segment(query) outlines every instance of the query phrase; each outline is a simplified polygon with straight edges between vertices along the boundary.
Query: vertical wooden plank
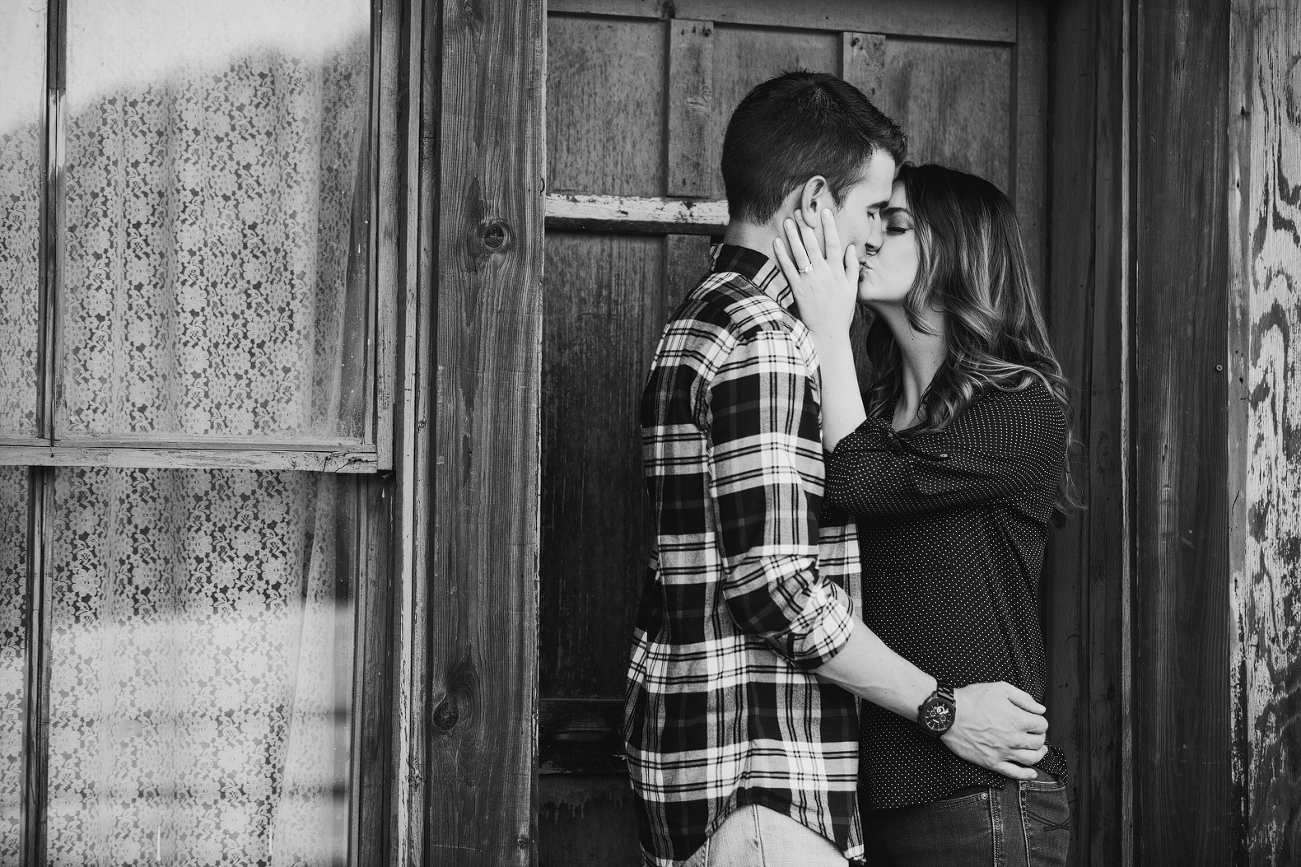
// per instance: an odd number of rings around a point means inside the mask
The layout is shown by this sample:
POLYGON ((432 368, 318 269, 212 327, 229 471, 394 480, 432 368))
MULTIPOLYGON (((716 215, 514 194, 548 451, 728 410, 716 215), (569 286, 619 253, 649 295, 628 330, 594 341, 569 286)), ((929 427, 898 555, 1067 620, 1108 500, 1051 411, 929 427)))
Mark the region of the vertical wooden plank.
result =
POLYGON ((1126 0, 1075 0, 1057 5, 1053 21, 1051 158, 1051 200, 1046 311, 1053 344, 1074 391, 1074 427, 1084 449, 1073 467, 1085 510, 1075 513, 1050 539, 1043 584, 1049 665, 1049 735, 1065 750, 1072 770, 1072 864, 1126 865, 1133 862, 1127 833, 1132 817, 1125 803, 1130 771, 1127 728, 1130 567, 1128 466, 1130 461, 1128 409, 1132 319, 1128 299, 1132 261, 1130 222, 1126 0))
POLYGON ((1225 497, 1227 388, 1223 362, 1227 336, 1227 153, 1228 5, 1214 0, 1173 0, 1157 4, 1137 4, 1134 128, 1136 273, 1133 413, 1135 509, 1134 668, 1135 859, 1145 866, 1223 863, 1229 859, 1231 835, 1228 598, 1228 504, 1225 497))
POLYGON ((649 551, 641 463, 639 407, 652 349, 660 336, 669 308, 665 293, 663 242, 650 236, 547 232, 547 287, 544 305, 542 412, 542 537, 539 678, 543 698, 622 700, 627 654, 649 551))
POLYGON ((399 242, 403 263, 403 295, 398 311, 403 350, 396 375, 401 392, 396 423, 394 524, 397 574, 394 595, 394 628, 397 658, 393 703, 397 745, 394 754, 391 837, 393 867, 425 865, 425 798, 428 769, 428 719, 430 631, 428 613, 432 481, 431 448, 434 333, 436 248, 434 211, 437 203, 439 116, 442 75, 441 3, 415 0, 406 4, 404 64, 409 97, 399 103, 399 121, 404 130, 401 189, 406 189, 399 242))
POLYGON ((666 194, 670 196, 704 196, 708 194, 708 179, 716 164, 721 143, 713 141, 711 117, 713 82, 713 26, 710 22, 675 19, 670 22, 668 83, 667 172, 666 194))
POLYGON ((659 196, 665 187, 665 156, 663 148, 666 102, 667 32, 665 22, 602 18, 554 17, 549 18, 547 129, 548 191, 616 195, 659 196))
POLYGON ((52 574, 47 555, 51 548, 51 517, 54 507, 55 468, 33 467, 29 473, 26 611, 27 678, 24 687, 26 706, 24 749, 24 788, 22 802, 22 863, 26 865, 46 865, 47 836, 49 725, 49 702, 51 675, 51 658, 49 644, 51 632, 51 600, 52 574))
POLYGON ((1237 819, 1234 864, 1259 866, 1294 863, 1301 859, 1301 781, 1296 770, 1301 748, 1296 709, 1301 702, 1301 590, 1296 579, 1301 566, 1301 462, 1297 450, 1297 402, 1301 397, 1301 368, 1293 344, 1301 330, 1301 250, 1296 229, 1301 220, 1301 7, 1281 0, 1237 0, 1232 5, 1230 73, 1230 140, 1229 229, 1232 282, 1226 359, 1229 375, 1229 468, 1231 604, 1234 638, 1230 663, 1234 727, 1233 773, 1237 819))
POLYGON ((443 4, 439 184, 434 503, 429 610, 429 775, 424 806, 428 824, 425 863, 433 865, 528 865, 534 855, 532 797, 535 784, 539 423, 544 154, 545 2, 495 0, 467 5, 449 0, 443 4))
MULTIPOLYGON (((714 46, 714 80, 710 138, 720 150, 728 121, 742 98, 755 86, 786 71, 800 69, 837 74, 841 66, 839 33, 730 26, 715 26, 713 34, 714 46)), ((725 198, 720 167, 716 161, 710 168, 709 198, 725 198)))
POLYGON ((389 820, 392 800, 394 721, 388 699, 394 671, 394 641, 391 633, 393 598, 393 487, 391 476, 340 476, 337 489, 354 504, 351 509, 339 509, 341 529, 356 533, 357 549, 355 553, 357 622, 355 647, 353 773, 354 834, 350 835, 351 856, 349 863, 358 867, 378 867, 392 863, 389 820))
POLYGON ((884 35, 867 33, 843 32, 841 36, 841 78, 858 88, 875 104, 884 85, 886 39, 884 35))
POLYGON ((1041 0, 1018 0, 1018 39, 1014 51, 1015 81, 1014 98, 1015 104, 1011 173, 1011 189, 1007 191, 1014 201, 1035 284, 1043 290, 1045 275, 1045 220, 1047 200, 1044 165, 1047 154, 1046 123, 1048 114, 1047 97, 1047 4, 1041 0))
POLYGON ((879 93, 879 107, 905 130, 909 139, 909 159, 918 163, 935 162, 979 175, 1006 191, 1010 191, 1009 155, 1013 153, 1014 78, 1012 45, 965 43, 893 38, 886 40, 885 85, 879 93))
POLYGON ((375 420, 374 439, 377 448, 379 469, 393 469, 395 403, 397 399, 396 364, 399 349, 398 310, 400 292, 403 285, 399 252, 399 224, 404 198, 399 182, 401 171, 399 145, 404 131, 398 121, 400 64, 403 21, 399 4, 390 3, 387 10, 377 1, 377 21, 373 26, 378 32, 378 61, 375 65, 379 81, 373 92, 377 101, 373 111, 378 126, 377 145, 377 176, 374 218, 376 226, 372 247, 376 255, 375 278, 372 293, 376 300, 376 360, 374 396, 372 406, 375 420))

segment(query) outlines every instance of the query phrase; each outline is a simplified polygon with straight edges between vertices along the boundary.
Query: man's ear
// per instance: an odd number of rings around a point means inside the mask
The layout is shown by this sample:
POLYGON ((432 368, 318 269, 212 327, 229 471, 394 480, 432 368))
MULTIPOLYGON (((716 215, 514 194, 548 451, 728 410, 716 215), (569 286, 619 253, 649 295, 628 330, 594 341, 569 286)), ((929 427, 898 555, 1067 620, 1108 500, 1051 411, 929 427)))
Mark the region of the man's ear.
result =
POLYGON ((802 216, 808 226, 815 229, 820 228, 820 210, 832 207, 832 199, 827 181, 824 176, 816 175, 808 179, 802 187, 799 207, 802 216))

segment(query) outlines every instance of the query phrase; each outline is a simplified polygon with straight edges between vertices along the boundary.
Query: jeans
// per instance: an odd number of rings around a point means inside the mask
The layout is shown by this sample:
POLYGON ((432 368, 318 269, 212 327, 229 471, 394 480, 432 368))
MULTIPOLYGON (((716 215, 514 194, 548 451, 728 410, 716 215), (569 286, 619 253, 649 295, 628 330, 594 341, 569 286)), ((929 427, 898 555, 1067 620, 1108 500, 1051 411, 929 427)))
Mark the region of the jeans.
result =
POLYGON ((751 805, 739 808, 728 816, 702 847, 689 858, 683 867, 848 867, 844 855, 828 840, 787 815, 765 807, 751 805))
POLYGON ((870 836, 875 838, 880 867, 969 867, 973 865, 1000 867, 1060 867, 1065 866, 1069 843, 1069 810, 1065 782, 1049 778, 1026 782, 1007 781, 1002 788, 986 790, 913 807, 867 811, 863 817, 870 836))

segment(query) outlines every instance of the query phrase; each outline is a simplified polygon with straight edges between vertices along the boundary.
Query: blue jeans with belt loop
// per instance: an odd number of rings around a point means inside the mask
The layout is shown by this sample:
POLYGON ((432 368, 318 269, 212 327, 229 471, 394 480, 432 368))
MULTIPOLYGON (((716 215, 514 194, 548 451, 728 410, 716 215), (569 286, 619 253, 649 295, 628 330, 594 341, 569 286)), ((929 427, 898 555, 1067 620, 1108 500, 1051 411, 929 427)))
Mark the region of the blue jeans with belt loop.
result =
POLYGON ((1008 781, 1002 786, 912 807, 866 811, 863 819, 879 850, 879 867, 979 867, 1061 867, 1065 865, 1069 846, 1069 808, 1065 782, 1042 776, 1039 780, 1024 782, 1008 781))

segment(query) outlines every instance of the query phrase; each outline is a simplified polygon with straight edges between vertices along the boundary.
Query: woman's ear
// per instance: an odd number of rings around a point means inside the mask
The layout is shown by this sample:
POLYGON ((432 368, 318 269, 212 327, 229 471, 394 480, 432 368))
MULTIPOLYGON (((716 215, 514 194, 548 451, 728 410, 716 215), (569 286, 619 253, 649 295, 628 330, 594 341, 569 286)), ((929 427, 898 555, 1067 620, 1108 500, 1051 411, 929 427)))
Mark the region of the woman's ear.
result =
POLYGON ((802 187, 799 205, 801 216, 808 227, 817 230, 821 228, 821 220, 820 213, 822 209, 831 207, 832 202, 827 181, 824 176, 816 175, 808 179, 802 187))

